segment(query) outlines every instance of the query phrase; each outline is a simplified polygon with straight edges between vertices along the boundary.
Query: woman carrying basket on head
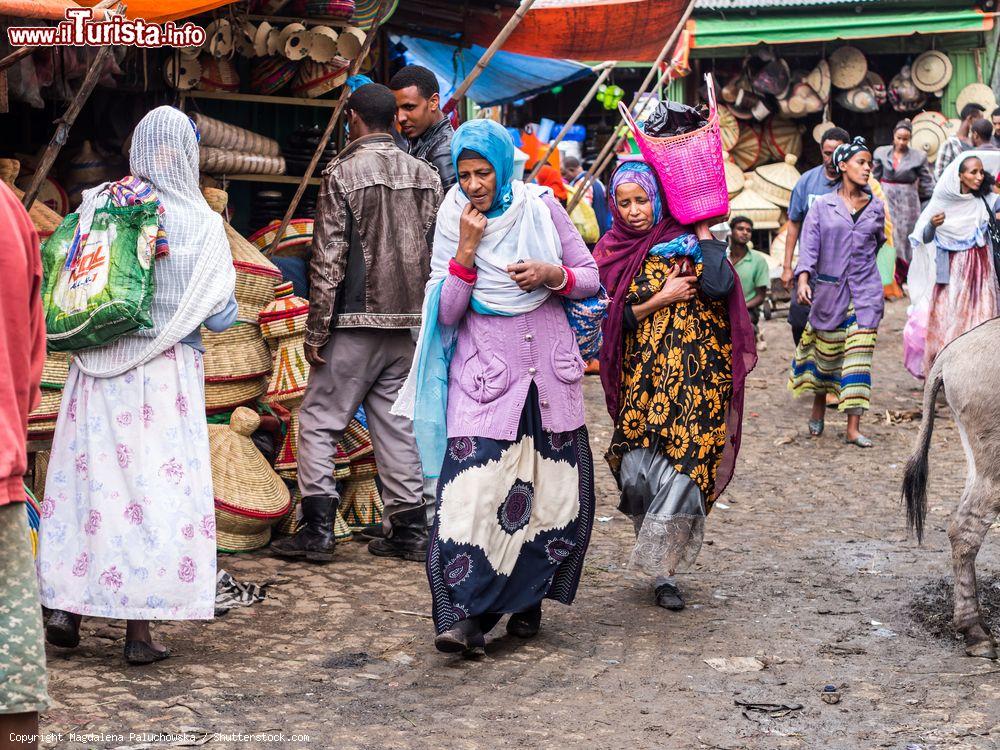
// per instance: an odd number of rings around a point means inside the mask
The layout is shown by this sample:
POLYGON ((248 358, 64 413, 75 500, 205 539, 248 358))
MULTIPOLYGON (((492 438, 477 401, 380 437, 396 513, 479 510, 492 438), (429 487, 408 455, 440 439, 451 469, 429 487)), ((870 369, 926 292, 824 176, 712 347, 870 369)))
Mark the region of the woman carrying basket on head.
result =
POLYGON ((705 221, 694 227, 681 225, 668 212, 654 171, 644 163, 628 162, 617 169, 609 187, 609 203, 613 217, 612 227, 594 249, 602 280, 611 298, 600 357, 601 378, 614 428, 607 460, 622 492, 619 509, 634 522, 637 538, 629 564, 654 576, 656 605, 672 610, 683 609, 684 601, 674 575, 693 565, 701 546, 706 517, 733 475, 740 439, 745 378, 756 362, 753 330, 736 273, 725 255, 725 244, 712 239, 705 221))
POLYGON ((76 647, 82 615, 127 620, 125 658, 131 664, 145 664, 169 657, 169 651, 152 640, 150 620, 211 619, 214 615, 216 560, 214 500, 205 410, 200 325, 222 331, 236 319, 235 272, 221 217, 208 206, 198 187, 199 161, 197 132, 193 122, 179 110, 164 105, 147 114, 134 130, 130 156, 131 178, 87 191, 79 211, 81 236, 87 234, 96 209, 110 196, 114 206, 134 200, 157 200, 163 209, 159 224, 170 250, 154 263, 155 291, 151 307, 152 327, 121 337, 106 345, 75 352, 57 420, 42 506, 38 564, 42 605, 54 610, 46 625, 47 641, 61 647, 76 647))

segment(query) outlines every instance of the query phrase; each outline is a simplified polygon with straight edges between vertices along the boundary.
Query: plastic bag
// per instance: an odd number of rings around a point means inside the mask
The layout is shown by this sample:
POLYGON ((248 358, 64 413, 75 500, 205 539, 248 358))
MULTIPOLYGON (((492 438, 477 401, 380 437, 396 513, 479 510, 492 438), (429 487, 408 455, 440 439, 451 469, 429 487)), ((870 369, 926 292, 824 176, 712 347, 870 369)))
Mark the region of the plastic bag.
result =
POLYGON ((924 379, 923 364, 925 352, 929 312, 927 308, 921 307, 910 311, 903 332, 903 358, 906 369, 915 377, 919 379, 924 379))
MULTIPOLYGON (((600 238, 600 231, 595 212, 590 203, 585 200, 580 200, 569 215, 585 243, 591 245, 596 244, 600 238)), ((575 194, 576 188, 567 185, 568 200, 572 200, 575 194)))
POLYGON ((707 122, 702 116, 698 109, 668 100, 659 102, 656 108, 643 124, 643 132, 647 135, 655 137, 668 137, 691 132, 705 126, 707 122))
POLYGON ((73 246, 80 217, 76 213, 68 215, 42 246, 43 278, 43 295, 48 347, 51 351, 73 351, 105 345, 122 336, 140 329, 152 327, 150 309, 155 288, 153 262, 158 225, 156 204, 148 203, 134 206, 98 208, 95 212, 89 233, 73 246))

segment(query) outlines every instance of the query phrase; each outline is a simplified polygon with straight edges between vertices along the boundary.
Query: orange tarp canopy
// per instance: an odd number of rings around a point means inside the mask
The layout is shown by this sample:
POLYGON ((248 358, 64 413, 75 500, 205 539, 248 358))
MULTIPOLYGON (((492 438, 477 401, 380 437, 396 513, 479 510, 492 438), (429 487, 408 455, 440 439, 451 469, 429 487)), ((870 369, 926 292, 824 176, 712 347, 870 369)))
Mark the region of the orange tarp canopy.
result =
MULTIPOLYGON (((229 4, 234 0, 127 0, 126 16, 130 18, 141 18, 147 21, 160 23, 182 19, 229 4)), ((79 5, 90 6, 96 5, 99 0, 79 0, 79 5)))
MULTIPOLYGON (((69 8, 77 8, 81 6, 72 0, 0 0, 0 15, 10 16, 20 18, 33 18, 51 20, 61 20, 65 18, 65 10, 69 8)), ((90 4, 96 4, 96 0, 90 4)))
MULTIPOLYGON (((687 7, 687 0, 537 0, 502 48, 507 51, 541 57, 583 60, 611 60, 654 61, 687 7)), ((467 40, 485 47, 491 43, 512 13, 499 17, 492 13, 470 10, 465 31, 467 40)))

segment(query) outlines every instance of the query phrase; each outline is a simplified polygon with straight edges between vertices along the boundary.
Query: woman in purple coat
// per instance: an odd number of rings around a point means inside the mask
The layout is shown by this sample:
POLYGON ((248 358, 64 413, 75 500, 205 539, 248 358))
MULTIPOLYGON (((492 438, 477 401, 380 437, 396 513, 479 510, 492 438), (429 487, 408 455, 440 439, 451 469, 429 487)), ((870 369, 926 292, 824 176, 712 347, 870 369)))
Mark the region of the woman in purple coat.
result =
POLYGON ((508 612, 507 632, 529 638, 539 630, 543 597, 571 604, 578 584, 593 519, 593 468, 584 419, 582 387, 584 364, 560 297, 587 298, 600 289, 596 265, 565 210, 547 189, 512 180, 514 144, 506 130, 491 120, 473 120, 458 128, 451 142, 459 183, 446 194, 437 218, 432 262, 416 359, 394 409, 412 417, 425 475, 438 477, 438 505, 427 561, 438 650, 476 656, 484 651, 485 635, 508 612))
POLYGON ((885 211, 883 202, 869 193, 866 188, 872 168, 872 154, 863 138, 858 137, 848 144, 842 144, 834 153, 833 159, 841 174, 841 184, 837 190, 817 199, 807 215, 800 239, 799 259, 796 272, 798 300, 811 306, 809 321, 795 353, 788 386, 794 395, 813 393, 812 411, 808 426, 811 435, 818 438, 823 432, 827 393, 839 398, 839 409, 848 415, 846 442, 864 448, 872 447, 872 441, 860 432, 861 415, 870 407, 872 361, 877 331, 884 310, 883 289, 875 257, 886 239, 884 233, 885 211), (810 280, 815 281, 815 292, 811 289, 810 280))

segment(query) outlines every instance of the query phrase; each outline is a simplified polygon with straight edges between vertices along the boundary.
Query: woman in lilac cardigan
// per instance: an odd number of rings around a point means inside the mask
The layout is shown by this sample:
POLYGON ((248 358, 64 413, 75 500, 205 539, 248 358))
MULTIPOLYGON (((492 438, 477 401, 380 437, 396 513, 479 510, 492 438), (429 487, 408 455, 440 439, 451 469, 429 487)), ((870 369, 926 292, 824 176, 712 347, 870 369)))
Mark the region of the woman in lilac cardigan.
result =
POLYGON ((508 612, 507 632, 525 639, 538 633, 543 597, 570 604, 575 596, 593 520, 593 474, 581 387, 584 365, 560 298, 588 298, 600 289, 596 265, 565 210, 546 189, 512 180, 514 144, 507 132, 494 121, 476 120, 465 124, 453 135, 452 155, 460 182, 445 197, 437 219, 431 274, 424 306, 424 320, 414 366, 395 408, 413 416, 425 474, 438 477, 438 507, 427 562, 438 650, 471 656, 484 653, 485 635, 508 612))

